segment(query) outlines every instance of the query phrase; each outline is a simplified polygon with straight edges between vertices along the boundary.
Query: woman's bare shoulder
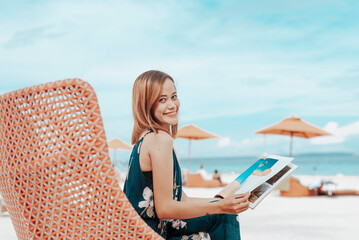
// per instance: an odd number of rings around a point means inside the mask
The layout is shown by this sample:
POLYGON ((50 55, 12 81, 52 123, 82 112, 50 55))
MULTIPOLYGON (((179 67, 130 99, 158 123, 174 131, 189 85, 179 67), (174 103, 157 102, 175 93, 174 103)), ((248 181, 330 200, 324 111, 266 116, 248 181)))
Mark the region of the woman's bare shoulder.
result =
POLYGON ((173 139, 167 132, 159 130, 158 133, 153 132, 148 134, 148 137, 147 142, 151 144, 153 147, 153 145, 164 146, 164 147, 167 146, 172 147, 173 145, 173 139))
POLYGON ((147 145, 149 149, 152 149, 157 148, 155 149, 162 148, 173 148, 173 139, 169 134, 164 131, 158 131, 158 133, 152 132, 148 134, 147 135, 144 140, 144 145, 147 145))

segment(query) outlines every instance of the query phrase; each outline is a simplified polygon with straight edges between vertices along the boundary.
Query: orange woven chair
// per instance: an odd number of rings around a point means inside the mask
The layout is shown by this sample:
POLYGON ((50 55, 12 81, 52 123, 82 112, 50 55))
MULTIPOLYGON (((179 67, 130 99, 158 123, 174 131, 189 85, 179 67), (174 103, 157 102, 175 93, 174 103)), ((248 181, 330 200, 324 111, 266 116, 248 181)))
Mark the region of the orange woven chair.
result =
POLYGON ((152 230, 141 218, 134 209, 120 188, 110 161, 105 133, 96 96, 93 90, 89 84, 79 79, 67 79, 14 91, 0 96, 0 193, 3 198, 15 229, 18 239, 163 239, 152 230))

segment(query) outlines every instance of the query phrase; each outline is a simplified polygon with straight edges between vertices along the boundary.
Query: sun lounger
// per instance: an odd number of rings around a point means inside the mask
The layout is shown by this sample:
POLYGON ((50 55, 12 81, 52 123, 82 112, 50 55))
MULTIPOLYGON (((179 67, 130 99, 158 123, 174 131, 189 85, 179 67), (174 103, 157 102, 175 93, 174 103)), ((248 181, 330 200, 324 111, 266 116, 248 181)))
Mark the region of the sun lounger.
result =
POLYGON ((316 196, 317 194, 315 190, 316 189, 310 189, 307 187, 301 184, 298 179, 294 178, 295 177, 290 177, 289 180, 289 186, 288 188, 284 190, 285 189, 280 190, 280 195, 286 197, 297 197, 312 196, 316 196))
POLYGON ((200 173, 196 173, 192 174, 191 173, 187 173, 186 178, 187 178, 186 187, 221 187, 227 185, 222 183, 218 180, 206 180, 202 177, 200 173))
POLYGON ((110 161, 105 133, 96 96, 93 90, 89 84, 79 79, 69 79, 18 90, 0 96, 0 190, 15 229, 18 239, 163 239, 152 230, 141 218, 133 208, 120 188, 110 161))

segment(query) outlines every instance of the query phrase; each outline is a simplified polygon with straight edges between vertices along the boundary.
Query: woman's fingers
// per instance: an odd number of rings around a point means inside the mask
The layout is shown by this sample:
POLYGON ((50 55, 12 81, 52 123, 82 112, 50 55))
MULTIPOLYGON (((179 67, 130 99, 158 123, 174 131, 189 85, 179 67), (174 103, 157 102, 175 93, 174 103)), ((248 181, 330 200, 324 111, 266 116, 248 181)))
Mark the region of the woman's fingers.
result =
POLYGON ((237 207, 236 212, 237 214, 247 210, 249 207, 249 202, 247 201, 248 202, 244 202, 238 205, 238 209, 237 207))
POLYGON ((234 197, 238 199, 239 198, 240 199, 241 198, 248 199, 250 195, 250 194, 248 191, 247 193, 239 194, 234 194, 234 197))
POLYGON ((242 202, 247 202, 250 195, 250 193, 246 193, 244 194, 236 194, 233 196, 235 201, 239 203, 242 202))
POLYGON ((223 202, 224 208, 226 213, 233 214, 237 214, 242 212, 248 209, 249 205, 248 199, 250 194, 248 193, 244 193, 246 194, 236 194, 226 198, 223 202))

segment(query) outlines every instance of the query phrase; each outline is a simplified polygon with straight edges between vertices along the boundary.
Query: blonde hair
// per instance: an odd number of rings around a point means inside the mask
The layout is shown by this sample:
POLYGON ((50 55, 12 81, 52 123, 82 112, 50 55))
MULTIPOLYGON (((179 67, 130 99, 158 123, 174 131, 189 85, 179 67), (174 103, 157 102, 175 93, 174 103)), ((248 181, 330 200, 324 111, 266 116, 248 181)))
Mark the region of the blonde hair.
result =
POLYGON ((140 138, 142 133, 147 130, 151 130, 158 134, 159 129, 169 133, 174 139, 177 133, 178 124, 171 126, 170 132, 166 129, 155 119, 153 111, 156 104, 160 96, 162 89, 164 83, 167 78, 174 82, 173 78, 167 74, 163 72, 154 70, 150 70, 141 74, 135 81, 133 86, 132 105, 133 114, 134 120, 134 126, 132 134, 132 144, 136 144, 140 138))

